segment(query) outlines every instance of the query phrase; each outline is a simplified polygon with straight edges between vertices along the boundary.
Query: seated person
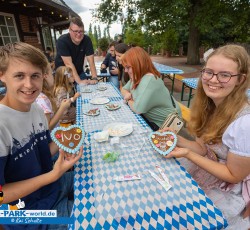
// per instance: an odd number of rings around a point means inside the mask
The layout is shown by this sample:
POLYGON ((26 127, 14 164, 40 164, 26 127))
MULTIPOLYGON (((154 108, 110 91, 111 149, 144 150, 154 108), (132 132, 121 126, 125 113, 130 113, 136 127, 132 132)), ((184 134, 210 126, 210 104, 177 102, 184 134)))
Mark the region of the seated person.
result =
POLYGON ((116 57, 115 52, 115 48, 114 48, 117 43, 118 42, 111 42, 109 46, 109 52, 106 56, 104 60, 101 65, 101 72, 104 69, 109 68, 110 75, 112 75, 108 78, 108 82, 112 82, 119 90, 119 83, 118 74, 119 72, 116 57))
POLYGON ((115 45, 115 51, 116 59, 118 63, 118 70, 119 68, 118 75, 120 83, 120 88, 122 88, 129 80, 129 78, 128 73, 125 72, 120 60, 122 55, 127 51, 130 47, 124 43, 119 43, 115 45))
POLYGON ((153 64, 150 57, 145 50, 140 47, 132 47, 120 58, 124 67, 125 72, 129 73, 130 79, 126 85, 122 88, 121 92, 125 100, 133 111, 138 114, 142 114, 146 119, 153 130, 158 130, 161 126, 168 115, 172 114, 177 108, 177 112, 181 115, 181 111, 179 105, 175 101, 176 109, 175 109, 169 92, 164 83, 160 77, 160 73, 156 69, 153 64))

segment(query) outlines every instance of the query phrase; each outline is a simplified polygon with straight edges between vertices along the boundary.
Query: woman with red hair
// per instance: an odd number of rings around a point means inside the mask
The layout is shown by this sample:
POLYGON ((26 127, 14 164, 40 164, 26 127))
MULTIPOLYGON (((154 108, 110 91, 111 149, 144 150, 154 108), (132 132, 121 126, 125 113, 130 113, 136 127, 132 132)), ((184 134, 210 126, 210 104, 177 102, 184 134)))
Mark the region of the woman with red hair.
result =
POLYGON ((172 101, 171 96, 168 90, 165 86, 160 74, 156 69, 153 64, 150 57, 146 51, 140 47, 131 47, 121 58, 122 64, 124 67, 125 72, 127 72, 130 78, 126 85, 122 88, 121 92, 125 100, 133 111, 138 114, 142 114, 146 120, 153 130, 158 130, 163 123, 167 116, 172 113, 177 109, 180 116, 181 112, 177 102, 175 102, 176 108, 174 106, 172 101))

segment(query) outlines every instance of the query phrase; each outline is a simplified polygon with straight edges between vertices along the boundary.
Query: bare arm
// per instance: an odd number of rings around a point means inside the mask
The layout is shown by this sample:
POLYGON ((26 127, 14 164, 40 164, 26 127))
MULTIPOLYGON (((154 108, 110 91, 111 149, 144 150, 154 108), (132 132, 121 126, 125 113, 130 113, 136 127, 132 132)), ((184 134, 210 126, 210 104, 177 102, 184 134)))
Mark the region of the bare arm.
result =
POLYGON ((241 181, 247 176, 250 174, 250 157, 244 157, 228 152, 227 160, 226 164, 222 164, 222 163, 211 160, 200 155, 186 148, 178 148, 178 147, 172 151, 166 158, 177 157, 184 157, 190 160, 197 165, 216 177, 224 181, 231 183, 237 183, 241 181))
POLYGON ((72 70, 73 76, 75 81, 79 84, 81 83, 81 80, 72 61, 72 58, 67 56, 68 57, 64 56, 61 56, 62 59, 65 65, 66 66, 71 68, 72 70))
POLYGON ((53 169, 49 172, 26 180, 6 184, 3 186, 4 198, 3 203, 9 203, 16 200, 20 199, 30 194, 44 186, 49 184, 57 180, 58 179, 68 170, 81 158, 82 154, 82 147, 78 155, 72 154, 69 158, 64 151, 60 150, 59 158, 58 159, 55 164, 53 169))
POLYGON ((128 101, 132 99, 132 93, 131 95, 130 91, 127 90, 123 88, 121 89, 121 93, 125 101, 128 101))
POLYGON ((179 135, 178 134, 178 138, 177 145, 178 147, 187 148, 190 150, 195 152, 199 154, 200 155, 205 156, 207 151, 207 150, 203 142, 200 138, 196 138, 196 140, 195 141, 191 141, 186 139, 183 137, 179 135))
POLYGON ((94 60, 94 55, 89 55, 91 56, 86 56, 87 60, 89 64, 92 77, 93 78, 97 78, 97 73, 94 60))
POLYGON ((60 104, 60 106, 57 111, 54 115, 50 120, 49 125, 49 129, 52 130, 63 116, 65 112, 69 108, 71 104, 71 100, 69 99, 63 99, 60 104))
POLYGON ((53 156, 58 152, 59 148, 54 142, 51 142, 49 145, 50 151, 52 156, 53 156))

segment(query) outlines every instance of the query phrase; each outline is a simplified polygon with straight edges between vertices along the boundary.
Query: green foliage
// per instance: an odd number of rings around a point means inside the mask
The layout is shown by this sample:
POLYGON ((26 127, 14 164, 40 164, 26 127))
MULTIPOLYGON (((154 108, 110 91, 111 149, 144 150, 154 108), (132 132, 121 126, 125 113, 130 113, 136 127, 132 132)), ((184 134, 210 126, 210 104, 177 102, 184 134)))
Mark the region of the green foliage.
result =
POLYGON ((106 51, 108 48, 109 42, 107 38, 103 37, 104 38, 100 38, 98 41, 98 45, 99 47, 102 51, 106 51))
MULTIPOLYGON (((188 54, 194 62, 199 62, 198 48, 202 44, 209 46, 215 46, 219 44, 224 44, 228 42, 242 42, 249 43, 250 39, 250 27, 248 26, 250 19, 250 0, 191 0, 159 0, 155 1, 143 0, 103 0, 94 15, 103 22, 110 24, 119 21, 119 12, 126 12, 125 28, 133 28, 134 22, 138 17, 141 22, 141 31, 147 31, 147 36, 143 36, 148 39, 143 41, 148 45, 150 42, 148 38, 154 35, 163 36, 163 40, 168 28, 174 28, 175 32, 176 37, 167 38, 175 43, 183 44, 189 42, 189 50, 188 54), (177 36, 178 42, 175 41, 177 36)), ((135 39, 138 43, 137 38, 130 38, 131 31, 128 32, 129 39, 135 39)), ((168 46, 166 42, 162 46, 168 46)), ((150 44, 154 46, 158 46, 158 44, 150 44)), ((196 63, 188 63, 191 64, 198 64, 196 63)))
POLYGON ((93 44, 94 51, 97 47, 97 42, 92 32, 92 25, 90 22, 89 28, 88 35, 90 38, 93 44))
POLYGON ((178 35, 176 31, 172 28, 168 29, 162 34, 161 39, 162 44, 162 48, 171 53, 176 50, 178 42, 178 35))

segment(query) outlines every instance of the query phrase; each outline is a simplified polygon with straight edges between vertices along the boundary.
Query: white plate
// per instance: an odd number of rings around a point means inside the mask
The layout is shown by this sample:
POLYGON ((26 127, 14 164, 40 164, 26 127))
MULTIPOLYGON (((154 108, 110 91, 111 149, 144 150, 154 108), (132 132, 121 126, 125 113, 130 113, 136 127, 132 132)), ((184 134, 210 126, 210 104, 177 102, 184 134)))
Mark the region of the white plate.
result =
POLYGON ((98 104, 96 105, 104 104, 108 103, 110 101, 109 98, 102 97, 100 98, 95 98, 91 99, 90 103, 93 104, 98 104))
POLYGON ((131 123, 126 123, 118 122, 114 122, 116 123, 111 123, 104 126, 103 131, 108 130, 110 136, 115 136, 119 137, 126 136, 133 132, 133 127, 131 123))

